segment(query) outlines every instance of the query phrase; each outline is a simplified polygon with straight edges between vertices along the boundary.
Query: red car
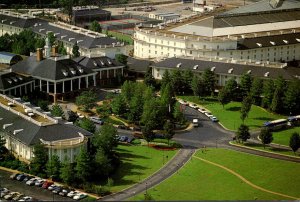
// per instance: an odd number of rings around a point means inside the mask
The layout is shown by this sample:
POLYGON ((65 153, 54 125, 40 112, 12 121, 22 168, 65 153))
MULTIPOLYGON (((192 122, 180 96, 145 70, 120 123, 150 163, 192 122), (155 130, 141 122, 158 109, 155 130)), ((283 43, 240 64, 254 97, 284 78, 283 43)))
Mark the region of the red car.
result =
POLYGON ((54 183, 51 181, 45 181, 42 186, 42 188, 46 189, 54 183))

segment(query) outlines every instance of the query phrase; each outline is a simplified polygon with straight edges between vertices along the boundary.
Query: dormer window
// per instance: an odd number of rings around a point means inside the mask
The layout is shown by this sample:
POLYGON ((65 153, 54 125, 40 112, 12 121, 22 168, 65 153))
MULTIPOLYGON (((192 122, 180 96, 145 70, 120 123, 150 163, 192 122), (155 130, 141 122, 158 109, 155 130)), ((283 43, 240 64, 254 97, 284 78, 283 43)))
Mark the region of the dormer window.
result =
POLYGON ((70 68, 71 73, 74 75, 76 75, 76 71, 72 68, 70 68))
POLYGON ((233 68, 230 68, 228 71, 229 74, 232 74, 233 70, 233 68))
POLYGON ((269 77, 269 72, 266 72, 264 75, 264 77, 269 77))
POLYGON ((297 40, 295 41, 300 42, 300 39, 298 38, 295 39, 297 40))
POLYGON ((211 68, 211 71, 214 72, 216 67, 215 66, 211 68))
POLYGON ((105 64, 101 59, 100 62, 103 67, 105 64))
POLYGON ((272 41, 269 42, 273 45, 276 45, 276 43, 272 41))
POLYGON ((195 70, 198 69, 198 65, 196 65, 192 68, 195 70))
POLYGON ((178 63, 177 66, 177 68, 180 68, 182 65, 182 63, 178 63))
POLYGON ((247 74, 251 74, 251 70, 249 70, 248 69, 247 74))
POLYGON ((112 64, 111 60, 108 59, 107 61, 110 66, 112 64))
POLYGON ((81 73, 83 73, 83 71, 82 67, 78 66, 77 67, 78 71, 81 73))
POLYGON ((258 47, 262 47, 262 44, 260 43, 256 43, 258 47))
POLYGON ((18 82, 18 79, 15 77, 10 78, 15 82, 18 82))
POLYGON ((288 44, 288 41, 287 40, 283 40, 284 43, 287 44, 288 44))
POLYGON ((66 70, 62 70, 63 75, 66 77, 68 76, 68 72, 66 70))

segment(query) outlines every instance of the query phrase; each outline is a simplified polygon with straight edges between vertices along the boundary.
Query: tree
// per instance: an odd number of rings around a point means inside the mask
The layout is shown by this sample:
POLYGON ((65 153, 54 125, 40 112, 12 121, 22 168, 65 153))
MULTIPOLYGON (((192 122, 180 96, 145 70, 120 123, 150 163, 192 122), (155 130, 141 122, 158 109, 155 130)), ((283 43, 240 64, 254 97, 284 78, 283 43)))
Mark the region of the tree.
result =
POLYGON ((252 103, 252 98, 249 94, 248 96, 244 98, 242 104, 241 109, 240 111, 241 115, 240 117, 244 124, 244 120, 248 117, 248 115, 251 109, 252 103))
POLYGON ((82 147, 76 159, 76 164, 75 169, 77 178, 83 182, 89 181, 90 178, 92 174, 91 161, 91 160, 88 153, 86 149, 82 147))
POLYGON ((224 110, 224 105, 228 104, 228 102, 229 104, 231 100, 230 95, 226 89, 224 88, 221 90, 220 91, 218 95, 218 99, 221 104, 222 104, 224 110))
POLYGON ((55 116, 56 117, 63 117, 64 116, 64 112, 61 106, 57 104, 55 104, 54 106, 53 104, 51 111, 51 115, 55 116))
POLYGON ((264 145, 264 149, 266 144, 270 144, 273 140, 273 136, 271 131, 268 129, 262 129, 260 133, 259 138, 260 138, 263 145, 264 145))
POLYGON ((191 84, 193 77, 194 74, 193 73, 191 70, 184 70, 182 74, 182 79, 183 77, 182 88, 183 92, 187 93, 191 91, 191 84))
POLYGON ((251 88, 250 93, 253 99, 253 103, 257 105, 260 105, 261 100, 261 96, 263 92, 263 83, 262 79, 255 77, 252 83, 252 84, 251 88))
POLYGON ((285 93, 284 105, 287 112, 291 114, 299 114, 300 112, 300 105, 297 103, 300 103, 300 90, 299 85, 300 87, 300 81, 298 79, 291 81, 288 85, 288 87, 285 93))
POLYGON ((178 94, 182 93, 183 80, 181 71, 177 69, 171 72, 171 85, 173 88, 174 93, 178 94))
POLYGON ((270 107, 273 112, 277 112, 278 113, 283 111, 284 94, 287 88, 287 86, 285 81, 280 75, 275 81, 275 90, 273 96, 272 102, 270 107))
POLYGON ((166 84, 166 85, 161 87, 161 95, 160 97, 161 107, 164 112, 162 113, 164 114, 166 118, 172 118, 172 113, 174 106, 175 102, 176 104, 175 96, 173 92, 172 87, 171 88, 170 84, 166 84))
POLYGON ((247 141, 250 137, 249 128, 247 125, 241 124, 240 127, 239 127, 237 132, 236 135, 237 140, 239 141, 241 140, 243 142, 247 141))
POLYGON ((134 94, 135 84, 134 82, 130 81, 125 81, 121 88, 122 95, 124 96, 125 100, 127 105, 129 105, 129 103, 134 94))
POLYGON ((45 100, 38 100, 38 105, 37 103, 38 107, 39 107, 44 111, 49 111, 49 106, 48 108, 49 102, 45 100))
POLYGON ((240 91, 240 93, 242 97, 243 98, 249 94, 252 84, 252 78, 250 74, 246 73, 242 75, 240 81, 239 87, 240 91))
POLYGON ((55 44, 56 38, 53 32, 49 32, 47 35, 47 37, 49 40, 50 45, 51 47, 55 44))
POLYGON ((149 100, 145 100, 145 103, 143 107, 143 111, 141 119, 141 123, 144 125, 149 125, 149 128, 150 126, 152 130, 160 128, 163 124, 163 117, 164 119, 163 112, 163 108, 160 107, 160 105, 159 100, 158 100, 155 98, 150 98, 149 100))
POLYGON ((263 91, 263 95, 262 106, 269 109, 271 105, 274 94, 274 84, 273 80, 269 79, 271 80, 268 80, 264 82, 263 91))
POLYGON ((97 97, 96 93, 95 93, 92 91, 84 91, 79 95, 81 96, 76 97, 76 105, 82 108, 84 110, 82 111, 87 111, 91 109, 96 105, 97 97))
POLYGON ((45 173, 46 168, 46 164, 48 160, 48 156, 47 149, 43 146, 45 145, 40 144, 36 144, 35 146, 34 144, 34 149, 33 154, 34 156, 30 164, 31 170, 34 175, 44 175, 45 173))
POLYGON ((89 29, 93 31, 101 33, 102 29, 100 24, 99 24, 95 19, 90 25, 89 29))
POLYGON ((120 96, 115 97, 111 103, 112 112, 115 114, 120 115, 124 115, 122 114, 126 113, 126 104, 125 99, 123 95, 118 95, 120 96))
POLYGON ((152 74, 152 68, 150 67, 148 67, 146 73, 145 72, 144 83, 148 86, 156 87, 154 86, 156 86, 156 82, 152 74))
POLYGON ((73 14, 73 10, 74 0, 58 0, 58 4, 63 8, 63 12, 65 12, 69 17, 70 21, 71 21, 73 14))
POLYGON ((75 182, 76 176, 75 177, 75 172, 73 164, 72 164, 68 162, 64 162, 61 167, 60 172, 60 177, 64 183, 67 183, 65 184, 71 185, 75 182))
POLYGON ((89 119, 84 117, 85 118, 83 118, 77 122, 79 123, 75 124, 82 128, 92 133, 94 133, 96 131, 96 127, 94 123, 94 122, 89 119))
POLYGON ((194 74, 191 82, 191 88, 195 96, 198 96, 200 99, 200 96, 204 95, 204 84, 201 78, 202 77, 198 77, 200 76, 194 74))
POLYGON ((67 51, 65 47, 64 46, 63 42, 59 42, 58 45, 58 53, 62 55, 67 55, 67 51))
POLYGON ((233 78, 232 78, 228 80, 225 85, 224 88, 227 92, 229 98, 227 98, 231 101, 236 100, 238 96, 238 85, 237 81, 233 78))
POLYGON ((45 45, 45 39, 43 38, 38 37, 36 40, 35 45, 35 49, 39 48, 43 48, 45 45))
POLYGON ((102 149, 105 153, 106 154, 111 154, 114 148, 116 148, 118 143, 117 136, 118 133, 116 129, 111 125, 104 125, 99 129, 101 130, 97 131, 93 138, 92 143, 94 147, 95 148, 97 149, 102 148, 102 149))
POLYGON ((204 95, 212 95, 214 93, 216 82, 215 73, 209 69, 206 69, 202 75, 203 84, 204 88, 204 95))
POLYGON ((168 141, 168 146, 169 144, 170 139, 172 139, 175 134, 174 127, 174 126, 170 121, 166 121, 166 123, 164 125, 164 136, 168 141))
POLYGON ((271 111, 276 112, 280 112, 280 108, 282 107, 282 102, 281 104, 282 97, 280 95, 280 90, 276 88, 273 96, 272 102, 270 107, 271 111))
POLYGON ((46 172, 48 177, 52 177, 52 179, 57 180, 58 180, 60 179, 60 175, 61 163, 58 156, 56 155, 52 155, 48 161, 46 165, 46 172))
POLYGON ((180 105, 175 105, 174 107, 173 116, 174 120, 180 123, 184 123, 185 119, 183 112, 181 110, 180 105))
POLYGON ((116 60, 117 61, 121 63, 122 64, 127 65, 127 62, 128 56, 127 56, 123 54, 116 54, 115 58, 116 60))
POLYGON ((170 84, 171 82, 171 76, 168 70, 166 70, 163 75, 162 77, 161 84, 161 88, 163 88, 166 84, 170 84))
POLYGON ((76 58, 80 56, 79 47, 77 44, 77 42, 75 42, 72 49, 72 54, 74 58, 76 58))
POLYGON ((107 155, 102 148, 98 148, 96 154, 95 153, 95 158, 94 162, 95 164, 95 168, 98 168, 95 171, 98 177, 99 176, 103 176, 107 177, 112 170, 111 160, 109 159, 107 155))
POLYGON ((143 137, 147 142, 149 147, 149 143, 154 139, 153 127, 149 124, 146 124, 142 129, 143 137))
POLYGON ((131 100, 129 104, 129 111, 128 118, 130 121, 137 122, 140 120, 143 112, 143 108, 144 102, 143 95, 139 93, 135 93, 131 100))
POLYGON ((298 133, 296 132, 295 132, 291 135, 289 145, 293 151, 295 153, 300 147, 300 137, 298 133))
POLYGON ((5 145, 6 143, 6 141, 1 133, 0 134, 0 157, 5 153, 6 149, 5 145))

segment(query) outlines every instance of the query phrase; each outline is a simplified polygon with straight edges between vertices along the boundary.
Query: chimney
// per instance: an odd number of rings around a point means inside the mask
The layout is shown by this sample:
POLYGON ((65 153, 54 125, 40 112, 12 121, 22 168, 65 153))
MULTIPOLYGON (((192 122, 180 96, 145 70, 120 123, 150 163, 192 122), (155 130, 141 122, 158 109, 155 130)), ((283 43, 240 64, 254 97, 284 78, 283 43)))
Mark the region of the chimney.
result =
POLYGON ((58 55, 58 46, 57 45, 53 45, 52 48, 52 56, 54 57, 58 55))
POLYGON ((38 62, 42 60, 43 60, 43 53, 42 48, 38 48, 37 51, 36 55, 36 59, 38 62))

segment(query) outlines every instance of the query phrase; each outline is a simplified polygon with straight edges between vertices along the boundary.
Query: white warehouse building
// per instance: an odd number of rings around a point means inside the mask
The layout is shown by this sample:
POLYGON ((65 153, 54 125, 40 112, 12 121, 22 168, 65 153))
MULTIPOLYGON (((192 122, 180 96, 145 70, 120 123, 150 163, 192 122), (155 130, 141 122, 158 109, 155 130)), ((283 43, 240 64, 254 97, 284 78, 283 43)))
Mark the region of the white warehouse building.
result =
POLYGON ((134 56, 137 58, 149 58, 147 59, 178 57, 224 58, 233 60, 271 62, 283 62, 296 60, 300 60, 300 1, 296 0, 276 0, 280 3, 272 6, 268 0, 262 0, 262 1, 235 9, 214 16, 204 15, 199 15, 171 23, 164 23, 154 28, 138 27, 135 29, 134 40, 134 56))

